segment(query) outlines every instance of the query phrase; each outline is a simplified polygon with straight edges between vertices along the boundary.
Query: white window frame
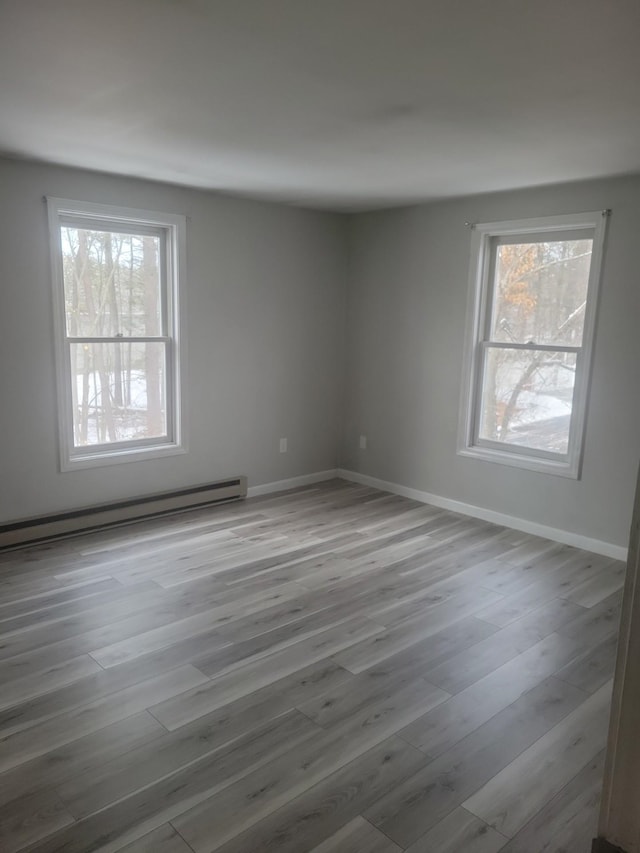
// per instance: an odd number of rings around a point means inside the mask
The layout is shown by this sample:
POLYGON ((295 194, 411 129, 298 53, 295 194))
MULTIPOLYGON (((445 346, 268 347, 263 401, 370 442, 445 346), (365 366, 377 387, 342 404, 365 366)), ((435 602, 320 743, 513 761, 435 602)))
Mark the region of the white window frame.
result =
MULTIPOLYGON (((491 462, 578 479, 581 473, 585 429, 606 224, 609 211, 600 211, 509 221, 474 224, 472 230, 469 295, 463 362, 458 439, 458 454, 491 462), (593 233, 593 247, 587 293, 582 344, 578 347, 549 345, 548 350, 577 353, 576 374, 567 454, 558 454, 478 438, 482 391, 482 375, 485 349, 497 343, 489 343, 489 325, 494 283, 491 279, 493 237, 538 236, 548 232, 551 239, 558 239, 558 233, 570 240, 572 231, 584 232, 586 228, 593 233)), ((543 345, 507 344, 508 348, 539 351, 543 345)))
MULTIPOLYGON (((186 452, 184 381, 185 370, 184 319, 185 314, 184 297, 186 277, 186 218, 181 215, 51 197, 47 197, 52 275, 59 452, 60 471, 64 472, 87 468, 158 458, 186 452), (83 447, 74 447, 72 396, 72 381, 70 365, 70 343, 117 342, 123 339, 116 337, 68 337, 63 274, 63 260, 60 227, 64 223, 89 228, 120 226, 128 231, 159 234, 163 248, 162 256, 161 297, 164 310, 163 334, 152 339, 166 342, 167 435, 160 438, 131 440, 83 447)), ((137 338, 133 341, 145 342, 145 337, 137 338)))

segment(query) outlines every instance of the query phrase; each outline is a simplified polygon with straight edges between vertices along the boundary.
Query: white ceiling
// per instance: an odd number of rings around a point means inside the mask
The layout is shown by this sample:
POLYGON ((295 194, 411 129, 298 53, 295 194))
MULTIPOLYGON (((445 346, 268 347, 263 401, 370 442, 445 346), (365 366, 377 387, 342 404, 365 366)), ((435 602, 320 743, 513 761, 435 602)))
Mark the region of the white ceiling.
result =
POLYGON ((0 152, 59 163, 335 209, 368 208, 477 192, 640 171, 640 0, 0 0, 0 152))

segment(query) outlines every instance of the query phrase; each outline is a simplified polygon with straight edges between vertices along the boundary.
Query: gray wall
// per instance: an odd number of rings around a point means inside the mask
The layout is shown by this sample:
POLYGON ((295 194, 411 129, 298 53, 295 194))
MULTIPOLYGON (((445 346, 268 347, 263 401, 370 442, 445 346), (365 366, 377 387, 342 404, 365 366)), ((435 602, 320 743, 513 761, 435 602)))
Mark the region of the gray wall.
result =
POLYGON ((637 253, 640 218, 640 178, 627 178, 492 195, 350 217, 304 211, 154 183, 0 159, 0 522, 194 484, 246 472, 251 486, 341 466, 399 484, 616 544, 626 545, 640 446, 638 376, 640 361, 640 288, 637 253), (43 194, 187 214, 188 455, 60 474, 58 470, 48 235, 43 194), (582 480, 574 481, 460 457, 455 451, 467 292, 470 233, 463 223, 564 213, 611 207, 582 480), (279 454, 279 437, 289 438, 289 453, 279 454), (368 435, 368 450, 358 450, 359 434, 368 435))
POLYGON ((253 485, 336 467, 341 431, 345 279, 345 223, 341 216, 241 200, 164 185, 16 161, 0 161, 0 522, 200 483, 245 472, 253 485), (187 334, 188 454, 60 474, 58 469, 50 275, 44 194, 187 214, 187 334), (279 454, 279 437, 289 439, 289 453, 279 454))
POLYGON ((640 178, 635 177, 489 195, 353 217, 350 226, 350 281, 348 298, 347 383, 343 467, 392 482, 623 546, 627 543, 640 445, 640 401, 638 374, 640 363, 640 178), (470 234, 464 223, 548 215, 611 208, 602 287, 582 480, 576 481, 461 457, 455 453, 468 283, 470 234), (368 435, 368 450, 358 450, 358 435, 368 435))

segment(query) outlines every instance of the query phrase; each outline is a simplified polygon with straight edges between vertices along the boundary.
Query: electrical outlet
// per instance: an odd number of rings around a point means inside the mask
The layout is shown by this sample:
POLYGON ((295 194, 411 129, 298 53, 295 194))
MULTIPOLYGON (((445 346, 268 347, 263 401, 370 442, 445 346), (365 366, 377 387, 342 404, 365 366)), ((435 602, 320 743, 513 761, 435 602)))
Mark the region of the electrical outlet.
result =
POLYGON ((280 442, 279 447, 280 453, 286 453, 287 451, 287 439, 286 437, 284 438, 280 438, 280 442))
POLYGON ((367 446, 367 436, 365 435, 360 435, 359 442, 359 448, 362 450, 366 450, 367 446))

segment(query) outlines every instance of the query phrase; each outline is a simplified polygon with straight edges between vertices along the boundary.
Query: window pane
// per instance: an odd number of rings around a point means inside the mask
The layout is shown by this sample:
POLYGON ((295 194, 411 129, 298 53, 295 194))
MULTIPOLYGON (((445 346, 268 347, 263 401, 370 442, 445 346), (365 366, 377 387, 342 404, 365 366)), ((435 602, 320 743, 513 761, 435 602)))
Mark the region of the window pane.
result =
POLYGON ((491 340, 503 342, 532 343, 581 347, 593 240, 588 239, 542 242, 499 244, 496 247, 493 307, 491 322, 491 340))
POLYGON ((160 259, 161 241, 159 236, 136 235, 66 226, 61 226, 61 237, 67 334, 72 337, 154 336, 161 334, 160 259))
POLYGON ((167 436, 166 408, 166 356, 164 343, 124 343, 70 344, 73 404, 74 447, 78 447, 141 439, 167 436))
POLYGON ((563 454, 567 454, 576 365, 576 354, 546 351, 528 351, 492 348, 488 347, 485 354, 479 436, 483 439, 563 454))

